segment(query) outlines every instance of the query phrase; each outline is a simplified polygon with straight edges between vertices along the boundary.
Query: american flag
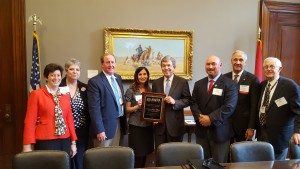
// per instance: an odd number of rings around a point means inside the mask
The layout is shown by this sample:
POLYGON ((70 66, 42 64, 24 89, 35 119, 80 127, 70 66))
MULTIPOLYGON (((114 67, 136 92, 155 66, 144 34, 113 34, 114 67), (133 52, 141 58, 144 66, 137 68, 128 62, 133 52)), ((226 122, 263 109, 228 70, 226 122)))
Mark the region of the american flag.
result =
POLYGON ((30 82, 31 90, 35 90, 40 88, 40 81, 41 77, 40 72, 40 60, 39 55, 40 57, 39 48, 39 43, 38 36, 34 31, 33 34, 33 40, 32 57, 32 62, 31 73, 30 82))

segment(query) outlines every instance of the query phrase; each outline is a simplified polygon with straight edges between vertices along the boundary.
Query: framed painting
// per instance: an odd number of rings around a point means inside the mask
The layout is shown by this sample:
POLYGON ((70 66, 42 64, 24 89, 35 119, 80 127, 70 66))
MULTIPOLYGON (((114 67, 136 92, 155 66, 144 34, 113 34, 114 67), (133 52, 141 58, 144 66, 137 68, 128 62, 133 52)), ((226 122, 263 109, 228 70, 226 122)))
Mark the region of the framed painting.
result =
POLYGON ((116 57, 116 73, 121 75, 123 80, 132 80, 136 68, 142 66, 147 67, 150 72, 150 79, 153 80, 158 78, 163 75, 161 71, 160 62, 163 57, 168 55, 176 59, 176 63, 175 74, 188 80, 192 79, 192 74, 193 36, 193 31, 161 30, 149 30, 139 29, 117 28, 104 28, 104 37, 105 53, 113 53, 116 57))

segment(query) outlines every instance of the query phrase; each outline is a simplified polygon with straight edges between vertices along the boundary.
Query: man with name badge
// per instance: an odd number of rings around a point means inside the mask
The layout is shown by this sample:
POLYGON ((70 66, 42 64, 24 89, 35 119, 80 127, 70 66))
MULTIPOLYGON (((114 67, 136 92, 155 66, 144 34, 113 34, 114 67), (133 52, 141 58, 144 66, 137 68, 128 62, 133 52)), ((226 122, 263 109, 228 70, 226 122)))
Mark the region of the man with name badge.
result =
POLYGON ((247 61, 247 54, 241 50, 237 50, 232 54, 231 61, 232 67, 232 71, 223 75, 230 78, 238 83, 239 87, 238 102, 234 113, 232 119, 232 123, 234 132, 234 136, 231 142, 237 142, 241 141, 252 140, 254 134, 254 130, 256 127, 256 118, 258 113, 257 108, 258 99, 259 91, 259 81, 257 77, 253 74, 249 72, 244 69, 247 61))
POLYGON ((282 65, 281 61, 277 58, 273 57, 269 57, 264 60, 263 67, 266 80, 261 83, 261 91, 258 105, 259 109, 259 114, 258 118, 260 126, 258 129, 258 133, 257 137, 259 141, 266 141, 272 144, 274 148, 276 160, 285 160, 287 155, 289 141, 292 137, 296 144, 300 145, 300 91, 299 87, 293 80, 280 76, 280 73, 282 69, 282 65))
POLYGON ((238 95, 238 87, 237 83, 230 79, 222 75, 220 71, 222 64, 220 58, 216 56, 209 56, 206 61, 205 68, 206 72, 208 76, 196 82, 195 83, 192 95, 193 104, 191 105, 191 109, 196 123, 196 127, 195 131, 197 144, 199 144, 203 147, 205 159, 213 157, 212 158, 219 162, 227 162, 228 155, 229 151, 230 140, 233 135, 233 131, 231 123, 231 117, 234 112, 237 103, 238 95))

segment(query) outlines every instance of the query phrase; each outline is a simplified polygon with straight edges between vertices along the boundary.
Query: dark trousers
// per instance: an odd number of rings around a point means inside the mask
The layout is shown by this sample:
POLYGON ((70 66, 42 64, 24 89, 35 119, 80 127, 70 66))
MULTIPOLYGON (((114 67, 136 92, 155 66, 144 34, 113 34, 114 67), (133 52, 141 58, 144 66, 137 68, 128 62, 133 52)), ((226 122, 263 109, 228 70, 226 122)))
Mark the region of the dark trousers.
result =
POLYGON ((199 144, 203 147, 205 159, 212 158, 220 163, 224 163, 227 162, 229 150, 230 142, 230 140, 220 143, 214 141, 210 139, 207 139, 196 137, 196 143, 199 144))
POLYGON ((135 168, 144 168, 145 166, 146 160, 146 156, 135 156, 135 160, 134 165, 135 168))
POLYGON ((155 134, 155 151, 157 151, 158 146, 163 143, 174 142, 182 142, 183 138, 183 135, 178 136, 176 137, 170 136, 168 132, 166 131, 165 130, 164 134, 161 135, 155 134))
MULTIPOLYGON (((258 141, 262 141, 269 142, 268 135, 267 131, 265 126, 262 126, 261 125, 260 130, 257 136, 258 141)), ((275 154, 275 160, 286 160, 287 155, 288 151, 288 148, 281 150, 277 150, 277 153, 276 151, 274 152, 275 154)), ((275 147, 273 148, 275 149, 275 147)))
POLYGON ((36 150, 58 150, 65 151, 69 156, 70 154, 71 146, 71 142, 70 138, 65 138, 67 139, 62 139, 46 140, 36 140, 35 149, 36 150))
POLYGON ((89 142, 88 127, 84 126, 84 127, 77 129, 76 128, 76 133, 78 140, 76 141, 77 153, 71 160, 71 169, 83 169, 83 156, 85 151, 87 150, 89 142))

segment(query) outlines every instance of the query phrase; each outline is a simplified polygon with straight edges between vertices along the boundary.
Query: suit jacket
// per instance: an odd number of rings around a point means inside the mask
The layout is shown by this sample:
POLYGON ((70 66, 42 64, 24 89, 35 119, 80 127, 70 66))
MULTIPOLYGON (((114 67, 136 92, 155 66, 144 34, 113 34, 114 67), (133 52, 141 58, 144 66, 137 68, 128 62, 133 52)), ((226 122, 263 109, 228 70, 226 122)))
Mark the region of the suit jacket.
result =
POLYGON ((233 131, 231 123, 231 117, 234 112, 237 103, 238 95, 238 87, 237 83, 230 79, 222 75, 221 74, 214 84, 212 89, 208 95, 207 91, 208 81, 208 76, 196 82, 195 83, 192 95, 193 103, 191 107, 192 112, 196 122, 196 126, 195 133, 197 137, 203 138, 207 138, 208 130, 212 139, 217 142, 221 142, 228 141, 233 135, 233 131), (202 126, 199 122, 198 118, 200 114, 208 115, 211 121, 211 126, 207 127, 202 126), (222 91, 220 95, 216 95, 212 94, 214 90, 216 90, 219 89, 222 91))
MULTIPOLYGON (((257 108, 259 93, 259 82, 258 78, 254 75, 244 70, 242 74, 238 83, 239 87, 243 85, 249 86, 249 93, 241 92, 239 88, 238 101, 238 102, 234 113, 232 117, 233 127, 235 134, 240 136, 244 136, 246 131, 248 128, 255 129, 256 127, 256 118, 258 113, 257 108)), ((232 77, 232 72, 223 75, 231 79, 232 77)))
POLYGON ((62 94, 60 98, 60 106, 62 110, 63 114, 63 118, 67 127, 66 134, 59 136, 54 135, 55 129, 55 111, 54 113, 55 103, 53 97, 47 90, 46 85, 40 89, 32 91, 30 94, 27 107, 27 111, 24 123, 24 127, 23 142, 25 144, 32 144, 36 142, 36 140, 48 140, 66 138, 70 137, 72 141, 77 139, 75 131, 74 122, 71 109, 70 100, 70 96, 66 94, 62 94), (37 122, 37 117, 40 117, 38 125, 37 122))
MULTIPOLYGON (((124 111, 124 115, 118 118, 118 107, 117 102, 115 98, 113 90, 111 86, 104 73, 102 72, 96 76, 92 78, 88 81, 88 93, 87 91, 88 101, 89 112, 91 119, 91 123, 90 132, 95 139, 98 133, 105 132, 107 139, 111 139, 114 137, 119 119, 120 119, 121 131, 122 135, 126 132, 127 128, 126 115, 124 111)), ((124 103, 125 103, 124 92, 121 76, 115 73, 114 75, 119 86, 120 87, 124 103)), ((125 110, 124 106, 125 104, 121 107, 125 110)))
MULTIPOLYGON (((89 112, 88 109, 87 94, 87 84, 84 83, 78 80, 77 81, 77 85, 79 89, 79 92, 83 102, 84 107, 85 105, 85 110, 84 114, 86 118, 87 122, 86 120, 86 126, 89 126, 90 120, 89 112)), ((64 77, 61 82, 60 86, 67 86, 66 81, 66 77, 64 77)))
MULTIPOLYGON (((184 114, 183 109, 188 106, 190 105, 191 100, 191 96, 188 83, 187 80, 184 79, 175 75, 174 75, 169 93, 169 97, 170 95, 175 101, 175 105, 167 104, 165 106, 165 123, 163 124, 156 124, 155 127, 155 134, 156 134, 160 135, 164 133, 165 129, 166 126, 168 131, 168 132, 172 137, 176 137, 184 134, 184 114)), ((164 93, 164 77, 162 77, 152 82, 152 92, 160 93, 164 93)))
MULTIPOLYGON (((300 90, 298 85, 292 80, 284 77, 280 77, 272 97, 270 101, 268 110, 266 112, 266 126, 269 142, 274 146, 275 152, 280 153, 283 149, 287 148, 290 139, 293 133, 300 133, 300 90), (287 103, 282 105, 277 104, 279 98, 287 101, 287 103)), ((261 92, 259 100, 258 109, 259 109, 262 101, 262 97, 266 86, 268 82, 267 79, 261 83, 261 92)), ((259 118, 257 115, 257 122, 259 118)))

